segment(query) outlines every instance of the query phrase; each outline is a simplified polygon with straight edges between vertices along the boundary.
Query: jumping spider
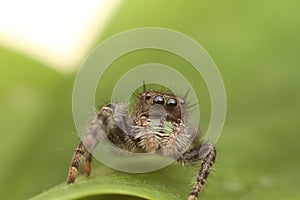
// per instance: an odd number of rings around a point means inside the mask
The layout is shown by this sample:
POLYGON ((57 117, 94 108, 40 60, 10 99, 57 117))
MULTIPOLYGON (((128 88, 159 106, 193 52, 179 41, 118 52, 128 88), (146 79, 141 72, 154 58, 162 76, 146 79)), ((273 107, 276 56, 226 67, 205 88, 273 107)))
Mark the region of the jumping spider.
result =
MULTIPOLYGON (((183 144, 186 144, 192 133, 185 126, 184 116, 186 115, 188 106, 186 106, 183 98, 174 95, 170 93, 143 90, 145 91, 139 94, 131 115, 128 114, 127 107, 120 103, 113 103, 103 106, 90 123, 81 141, 74 154, 71 164, 67 183, 70 184, 74 182, 76 177, 81 159, 85 157, 85 174, 89 177, 91 170, 92 153, 100 139, 99 135, 103 134, 114 144, 122 149, 132 152, 154 152, 160 150, 164 156, 174 156, 178 162, 185 163, 193 163, 202 160, 202 162, 194 185, 188 197, 188 200, 196 200, 208 177, 212 167, 215 162, 216 152, 214 145, 200 142, 199 137, 194 137, 192 142, 190 148, 186 151, 177 155, 183 144)), ((196 131, 196 135, 200 135, 200 131, 196 131)))

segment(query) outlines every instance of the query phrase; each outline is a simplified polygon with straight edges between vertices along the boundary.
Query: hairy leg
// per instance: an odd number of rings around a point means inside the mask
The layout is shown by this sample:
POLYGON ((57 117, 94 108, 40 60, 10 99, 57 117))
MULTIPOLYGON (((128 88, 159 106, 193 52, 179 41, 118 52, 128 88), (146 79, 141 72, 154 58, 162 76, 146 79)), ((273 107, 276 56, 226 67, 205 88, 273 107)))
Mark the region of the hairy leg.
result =
POLYGON ((82 157, 85 157, 85 173, 88 177, 90 175, 91 169, 92 154, 98 143, 101 137, 105 136, 115 144, 121 146, 130 144, 131 140, 130 134, 128 134, 131 125, 128 120, 128 116, 126 112, 127 108, 120 104, 108 104, 105 106, 103 106, 96 116, 92 120, 85 131, 84 135, 74 154, 69 171, 69 174, 67 183, 71 184, 75 181, 80 163, 82 157), (114 112, 116 112, 116 116, 119 118, 114 118, 114 112))
POLYGON ((188 163, 195 162, 202 159, 202 161, 201 166, 196 179, 196 182, 193 187, 188 198, 188 200, 196 200, 204 185, 207 180, 212 168, 212 167, 215 162, 216 156, 216 150, 213 144, 204 144, 195 147, 189 150, 183 154, 181 158, 178 159, 179 162, 188 163))
POLYGON ((77 174, 80 163, 81 157, 85 154, 86 150, 82 142, 81 141, 76 149, 76 150, 72 159, 71 165, 69 170, 69 174, 67 182, 69 184, 74 182, 77 174))

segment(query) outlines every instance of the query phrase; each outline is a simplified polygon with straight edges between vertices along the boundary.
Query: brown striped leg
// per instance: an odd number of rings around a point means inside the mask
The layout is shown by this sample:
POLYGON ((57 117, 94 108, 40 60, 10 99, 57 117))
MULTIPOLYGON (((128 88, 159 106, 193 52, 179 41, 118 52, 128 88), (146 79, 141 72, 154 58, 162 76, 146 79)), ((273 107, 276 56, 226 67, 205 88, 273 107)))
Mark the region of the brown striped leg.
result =
POLYGON ((85 131, 85 133, 81 140, 80 144, 79 145, 76 150, 72 160, 70 169, 69 170, 69 174, 67 182, 69 184, 74 183, 77 175, 79 166, 83 156, 84 157, 85 157, 84 165, 85 175, 89 176, 91 172, 92 153, 99 141, 100 137, 100 133, 102 130, 101 126, 102 122, 102 121, 98 119, 98 116, 102 116, 101 115, 103 109, 101 109, 101 110, 94 118, 89 124, 85 131))
POLYGON ((82 142, 80 142, 75 152, 72 160, 70 169, 69 170, 69 174, 68 178, 67 183, 70 184, 74 182, 77 174, 78 173, 78 169, 80 164, 80 161, 82 157, 86 152, 86 148, 84 146, 82 142))
MULTIPOLYGON (((102 107, 100 111, 97 114, 91 121, 86 129, 84 134, 79 145, 76 150, 72 160, 67 183, 74 183, 78 170, 80 163, 82 157, 85 157, 84 165, 85 171, 85 175, 89 176, 91 172, 91 168, 92 154, 98 143, 101 137, 105 135, 114 143, 119 143, 128 145, 130 143, 134 143, 132 135, 128 135, 124 138, 125 133, 119 128, 120 126, 126 130, 126 127, 130 127, 130 123, 122 119, 128 119, 126 111, 128 110, 127 107, 121 104, 108 104, 102 107), (113 111, 120 114, 115 117, 113 115, 113 111)), ((130 132, 130 130, 127 131, 130 132)))
MULTIPOLYGON (((203 188, 204 185, 207 180, 212 168, 213 164, 215 163, 216 155, 216 150, 214 146, 209 146, 208 151, 202 162, 201 167, 198 173, 197 177, 197 181, 192 190, 188 198, 188 200, 197 200, 197 198, 199 194, 203 188)), ((202 154, 200 151, 199 154, 202 154)))

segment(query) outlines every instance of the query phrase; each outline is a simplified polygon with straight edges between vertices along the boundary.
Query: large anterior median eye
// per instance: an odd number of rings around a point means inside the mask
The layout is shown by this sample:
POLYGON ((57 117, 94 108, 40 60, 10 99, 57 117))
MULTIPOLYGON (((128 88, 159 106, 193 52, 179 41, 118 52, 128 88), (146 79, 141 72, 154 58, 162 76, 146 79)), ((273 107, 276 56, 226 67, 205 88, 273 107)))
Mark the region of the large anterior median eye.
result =
POLYGON ((164 104, 164 98, 161 96, 157 96, 153 99, 153 103, 156 104, 164 104))
POLYGON ((174 98, 169 98, 166 103, 167 107, 170 109, 172 109, 176 107, 177 105, 177 100, 174 98))

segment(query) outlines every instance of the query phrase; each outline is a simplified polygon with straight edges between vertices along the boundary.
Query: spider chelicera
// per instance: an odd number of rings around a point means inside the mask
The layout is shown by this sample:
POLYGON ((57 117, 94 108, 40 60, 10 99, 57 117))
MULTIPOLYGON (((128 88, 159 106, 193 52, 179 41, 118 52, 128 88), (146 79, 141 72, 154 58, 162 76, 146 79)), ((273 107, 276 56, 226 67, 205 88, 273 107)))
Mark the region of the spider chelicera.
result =
POLYGON ((174 158, 179 162, 184 163, 193 163, 202 160, 194 185, 188 197, 188 200, 196 200, 204 185, 210 173, 216 158, 216 151, 214 145, 201 142, 198 136, 201 131, 196 131, 196 136, 187 151, 181 151, 185 144, 189 144, 189 140, 194 133, 185 126, 185 117, 188 108, 185 104, 184 98, 182 98, 170 93, 143 90, 145 91, 137 96, 137 100, 131 114, 128 113, 128 107, 120 103, 113 103, 103 106, 89 124, 74 154, 69 171, 67 183, 74 183, 81 160, 84 158, 84 164, 85 174, 89 177, 91 170, 92 153, 101 138, 100 135, 104 135, 115 145, 120 148, 131 152, 140 153, 144 153, 155 152, 160 150, 163 156, 170 156, 174 158))

